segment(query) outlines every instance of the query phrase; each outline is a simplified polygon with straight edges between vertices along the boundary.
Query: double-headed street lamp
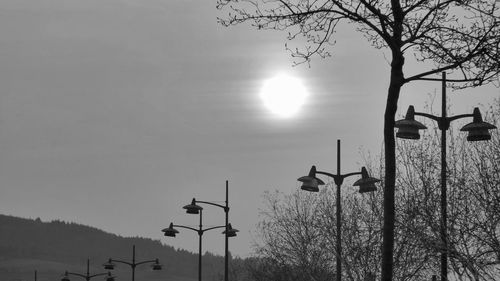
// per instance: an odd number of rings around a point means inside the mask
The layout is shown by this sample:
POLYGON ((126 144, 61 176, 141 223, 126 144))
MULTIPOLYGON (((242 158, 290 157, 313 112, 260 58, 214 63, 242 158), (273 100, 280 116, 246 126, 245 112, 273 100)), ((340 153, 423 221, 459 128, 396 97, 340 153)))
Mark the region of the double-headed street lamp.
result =
POLYGON ((95 277, 102 276, 106 275, 105 281, 113 281, 115 280, 114 276, 112 276, 110 272, 104 273, 100 273, 91 275, 89 271, 89 259, 87 259, 87 261, 86 274, 83 274, 71 272, 66 271, 64 275, 61 279, 61 281, 70 281, 69 275, 80 277, 83 278, 87 281, 88 281, 95 277))
POLYGON ((132 281, 136 280, 135 279, 135 270, 136 266, 144 264, 152 263, 151 266, 152 270, 159 270, 163 269, 157 258, 152 260, 148 260, 137 262, 136 263, 136 258, 135 245, 133 245, 132 260, 132 262, 128 262, 123 260, 120 260, 109 258, 108 262, 107 262, 103 264, 104 269, 108 270, 112 270, 116 267, 115 263, 120 263, 125 264, 131 267, 132 269, 132 281))
POLYGON ((426 129, 426 126, 414 119, 415 115, 429 118, 437 122, 439 130, 441 130, 441 196, 440 200, 441 216, 440 231, 442 243, 440 264, 441 270, 441 281, 447 281, 448 240, 447 235, 447 195, 446 152, 446 130, 448 130, 451 122, 455 120, 469 117, 473 117, 473 122, 462 127, 460 130, 468 132, 467 141, 480 141, 492 139, 489 130, 497 127, 484 121, 478 108, 475 107, 472 114, 464 114, 448 117, 446 109, 446 73, 443 71, 441 79, 423 78, 419 80, 442 81, 442 105, 441 116, 437 116, 420 112, 415 112, 414 107, 410 105, 406 114, 405 119, 399 120, 395 122, 395 126, 398 130, 395 136, 404 139, 420 139, 419 130, 426 129))
POLYGON ((336 198, 336 228, 337 232, 336 247, 336 280, 341 281, 341 254, 342 256, 341 247, 341 186, 345 178, 356 175, 360 175, 363 176, 352 185, 359 186, 359 193, 374 192, 376 189, 375 183, 381 180, 369 176, 365 167, 362 167, 361 171, 345 174, 341 174, 340 157, 340 140, 337 140, 337 174, 333 174, 321 171, 317 171, 315 166, 312 166, 308 175, 299 178, 298 181, 303 182, 301 189, 312 192, 319 192, 319 185, 323 185, 325 184, 321 179, 316 177, 316 174, 321 174, 333 178, 334 181, 337 187, 336 198))
POLYGON ((236 236, 236 232, 238 232, 238 230, 231 228, 231 224, 212 227, 207 228, 203 228, 202 219, 202 209, 199 209, 199 227, 198 229, 191 227, 183 225, 178 225, 170 223, 169 227, 162 230, 165 236, 174 237, 180 232, 174 227, 188 229, 197 232, 199 237, 199 241, 198 264, 198 281, 202 281, 202 237, 204 232, 215 229, 223 228, 227 229, 223 233, 227 237, 232 237, 236 236))

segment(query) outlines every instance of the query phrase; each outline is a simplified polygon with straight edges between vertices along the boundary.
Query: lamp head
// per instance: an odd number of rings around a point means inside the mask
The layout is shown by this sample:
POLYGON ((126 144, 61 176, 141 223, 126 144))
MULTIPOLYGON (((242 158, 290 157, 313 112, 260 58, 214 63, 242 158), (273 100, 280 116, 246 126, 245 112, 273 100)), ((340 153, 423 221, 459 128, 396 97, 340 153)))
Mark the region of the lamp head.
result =
POLYGON ((185 209, 186 209, 186 213, 191 214, 199 214, 200 211, 204 209, 200 206, 196 204, 196 202, 195 198, 193 198, 191 204, 186 205, 182 208, 185 209))
POLYGON ((237 236, 237 232, 238 232, 240 231, 234 228, 231 227, 233 226, 229 223, 227 227, 227 234, 226 234, 226 230, 223 231, 222 234, 225 234, 228 236, 226 237, 233 237, 237 236))
POLYGON ((375 184, 376 182, 380 182, 380 180, 369 176, 369 175, 365 167, 362 167, 361 172, 362 178, 356 181, 353 185, 355 186, 359 186, 359 192, 361 193, 372 192, 377 190, 377 188, 375 184))
POLYGON ((468 124, 461 128, 461 131, 468 131, 467 141, 482 141, 491 139, 491 133, 488 131, 497 127, 489 123, 483 121, 479 108, 474 108, 473 115, 473 122, 468 124))
POLYGON ((156 262, 151 265, 153 271, 154 270, 160 270, 162 269, 162 265, 160 264, 158 259, 157 259, 154 261, 156 262))
POLYGON ((298 182, 299 181, 303 183, 301 187, 302 190, 304 190, 312 192, 318 192, 319 190, 319 185, 324 185, 325 183, 320 179, 316 177, 316 168, 313 164, 308 175, 309 176, 305 176, 298 178, 298 182))
POLYGON ((163 233, 164 231, 164 236, 173 237, 175 237, 178 232, 179 234, 179 231, 174 228, 173 227, 173 223, 170 223, 169 227, 162 230, 163 233))
POLYGON ((395 127, 399 129, 396 133, 396 137, 406 139, 420 139, 419 129, 426 129, 427 127, 413 118, 415 113, 414 108, 411 104, 408 109, 406 114, 405 119, 402 119, 395 122, 395 127))
POLYGON ((115 266, 114 262, 113 264, 110 258, 108 261, 109 262, 104 263, 103 266, 105 270, 113 270, 115 266))

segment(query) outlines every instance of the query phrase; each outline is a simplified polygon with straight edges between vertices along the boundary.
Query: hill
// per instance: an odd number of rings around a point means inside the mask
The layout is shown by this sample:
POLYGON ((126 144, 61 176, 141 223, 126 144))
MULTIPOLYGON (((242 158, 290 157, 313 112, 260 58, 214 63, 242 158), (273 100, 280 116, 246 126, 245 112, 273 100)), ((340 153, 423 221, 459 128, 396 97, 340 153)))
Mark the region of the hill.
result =
MULTIPOLYGON (((0 215, 0 281, 24 281, 33 280, 37 270, 37 281, 48 281, 59 280, 65 271, 86 274, 86 262, 90 259, 90 275, 105 271, 101 265, 110 258, 131 262, 133 245, 136 245, 136 262, 158 258, 163 266, 162 271, 152 271, 149 265, 136 266, 136 281, 146 280, 151 281, 167 280, 172 281, 192 281, 197 280, 197 254, 181 250, 177 250, 170 246, 166 246, 155 240, 136 237, 123 237, 88 226, 60 221, 43 222, 39 219, 34 220, 4 215, 0 215)), ((220 280, 224 271, 224 257, 206 254, 203 258, 203 280, 220 280)), ((124 264, 118 264, 113 272, 117 280, 131 280, 131 267, 124 264)), ((84 278, 71 277, 72 280, 84 280, 84 278)), ((103 280, 104 278, 96 277, 91 280, 103 280)))

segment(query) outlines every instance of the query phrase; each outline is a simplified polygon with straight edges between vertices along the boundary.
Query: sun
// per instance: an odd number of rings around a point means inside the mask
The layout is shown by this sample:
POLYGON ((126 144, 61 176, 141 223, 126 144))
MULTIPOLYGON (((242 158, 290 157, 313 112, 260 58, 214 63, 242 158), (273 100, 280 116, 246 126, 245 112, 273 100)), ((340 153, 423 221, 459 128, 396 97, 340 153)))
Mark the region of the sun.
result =
POLYGON ((279 117, 288 118, 296 115, 305 102, 308 95, 307 91, 300 79, 295 77, 284 74, 280 74, 265 81, 261 90, 260 96, 266 108, 279 117))

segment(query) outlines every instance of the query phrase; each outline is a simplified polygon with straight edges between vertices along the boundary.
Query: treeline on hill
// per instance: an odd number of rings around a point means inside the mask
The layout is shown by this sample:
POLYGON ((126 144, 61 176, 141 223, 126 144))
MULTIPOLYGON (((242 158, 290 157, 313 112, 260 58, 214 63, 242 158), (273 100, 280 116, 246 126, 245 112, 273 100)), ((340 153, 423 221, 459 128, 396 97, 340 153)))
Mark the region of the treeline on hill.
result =
MULTIPOLYGON (((0 215, 0 280, 9 281, 34 280, 35 270, 37 271, 37 281, 59 280, 66 270, 78 273, 85 274, 87 258, 90 259, 90 274, 105 272, 101 265, 110 258, 131 262, 133 245, 136 245, 136 262, 158 258, 163 266, 162 271, 153 271, 146 265, 136 267, 136 280, 145 280, 154 281, 158 280, 187 281, 197 279, 197 254, 163 245, 158 241, 142 238, 127 238, 108 233, 92 227, 60 221, 43 222, 39 219, 27 219, 4 215, 0 215)), ((203 258, 203 276, 205 280, 222 280, 224 271, 224 257, 206 253, 203 258)), ((120 280, 129 280, 131 275, 131 267, 119 263, 113 274, 120 280)))

